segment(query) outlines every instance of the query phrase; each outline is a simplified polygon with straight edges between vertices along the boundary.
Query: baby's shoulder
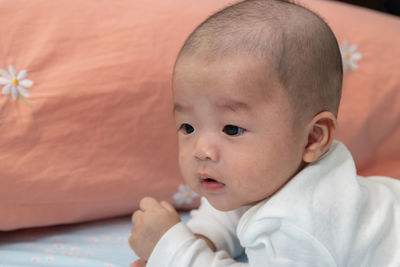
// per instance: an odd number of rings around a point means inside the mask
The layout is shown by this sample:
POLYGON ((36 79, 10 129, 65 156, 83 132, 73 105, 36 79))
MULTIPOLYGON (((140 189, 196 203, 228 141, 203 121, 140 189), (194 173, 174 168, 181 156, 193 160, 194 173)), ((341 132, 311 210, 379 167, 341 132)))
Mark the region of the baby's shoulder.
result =
POLYGON ((363 188, 367 188, 368 190, 369 191, 374 193, 373 197, 376 195, 381 196, 385 198, 389 198, 394 197, 400 205, 400 180, 394 178, 382 176, 377 176, 363 177, 359 176, 358 181, 363 188))

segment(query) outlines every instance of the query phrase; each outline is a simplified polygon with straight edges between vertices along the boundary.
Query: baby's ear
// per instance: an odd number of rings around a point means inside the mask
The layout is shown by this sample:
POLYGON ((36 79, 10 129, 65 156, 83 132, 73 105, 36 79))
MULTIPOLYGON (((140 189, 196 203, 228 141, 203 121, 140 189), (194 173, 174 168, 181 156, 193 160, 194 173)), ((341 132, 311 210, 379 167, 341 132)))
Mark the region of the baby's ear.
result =
POLYGON ((323 111, 314 116, 308 125, 308 142, 303 154, 303 161, 310 163, 316 160, 323 154, 328 150, 333 140, 334 134, 337 124, 337 119, 332 113, 327 111, 323 111))

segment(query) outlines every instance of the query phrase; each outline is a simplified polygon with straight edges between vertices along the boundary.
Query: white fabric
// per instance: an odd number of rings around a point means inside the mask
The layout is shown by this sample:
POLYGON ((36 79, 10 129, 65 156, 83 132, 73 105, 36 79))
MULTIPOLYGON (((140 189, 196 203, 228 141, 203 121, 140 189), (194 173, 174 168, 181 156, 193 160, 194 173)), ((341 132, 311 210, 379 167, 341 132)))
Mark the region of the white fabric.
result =
POLYGON ((341 142, 335 141, 328 152, 316 162, 308 166, 297 175, 274 196, 250 208, 246 207, 230 212, 222 212, 215 209, 203 198, 200 209, 192 212, 193 218, 187 225, 180 223, 170 229, 159 241, 149 259, 146 267, 218 267, 227 266, 310 267, 400 267, 400 181, 383 177, 364 178, 356 175, 355 165, 350 153, 341 142), (202 234, 212 240, 219 251, 214 254, 203 240, 197 240, 193 233, 202 234), (250 263, 237 263, 230 259, 242 253, 242 246, 245 250, 250 263))

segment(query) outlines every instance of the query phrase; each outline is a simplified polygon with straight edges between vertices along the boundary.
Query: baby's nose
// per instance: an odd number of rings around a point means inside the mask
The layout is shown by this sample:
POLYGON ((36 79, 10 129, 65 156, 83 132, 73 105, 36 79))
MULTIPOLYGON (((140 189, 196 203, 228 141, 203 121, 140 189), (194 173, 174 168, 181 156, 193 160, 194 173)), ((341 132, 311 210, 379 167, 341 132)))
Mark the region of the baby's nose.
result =
POLYGON ((201 160, 219 161, 219 153, 217 143, 215 139, 211 136, 207 135, 209 136, 202 136, 198 137, 198 138, 193 151, 193 155, 196 159, 201 160))

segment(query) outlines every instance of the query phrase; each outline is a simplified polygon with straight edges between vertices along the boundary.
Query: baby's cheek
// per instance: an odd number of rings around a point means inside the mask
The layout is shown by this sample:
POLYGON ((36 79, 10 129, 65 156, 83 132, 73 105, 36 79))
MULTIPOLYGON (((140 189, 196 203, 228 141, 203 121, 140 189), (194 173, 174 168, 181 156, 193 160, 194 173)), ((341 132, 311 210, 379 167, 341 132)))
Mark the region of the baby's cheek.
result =
POLYGON ((179 167, 181 172, 183 176, 186 176, 189 168, 190 168, 188 160, 186 156, 181 154, 179 154, 179 159, 178 157, 179 163, 179 167))
POLYGON ((185 164, 187 164, 187 161, 190 160, 191 156, 192 156, 192 152, 187 144, 183 142, 181 142, 180 144, 179 142, 179 146, 178 155, 179 163, 180 165, 185 164))
POLYGON ((239 193, 247 194, 255 196, 265 191, 266 187, 269 187, 269 181, 270 177, 269 172, 266 167, 266 163, 257 161, 255 158, 248 157, 234 162, 225 168, 227 170, 231 170, 229 174, 231 182, 235 183, 235 188, 241 192, 239 193))
POLYGON ((190 177, 193 174, 195 170, 192 170, 192 166, 191 165, 190 160, 188 160, 188 158, 183 155, 179 155, 179 165, 181 173, 184 179, 189 183, 190 177))

